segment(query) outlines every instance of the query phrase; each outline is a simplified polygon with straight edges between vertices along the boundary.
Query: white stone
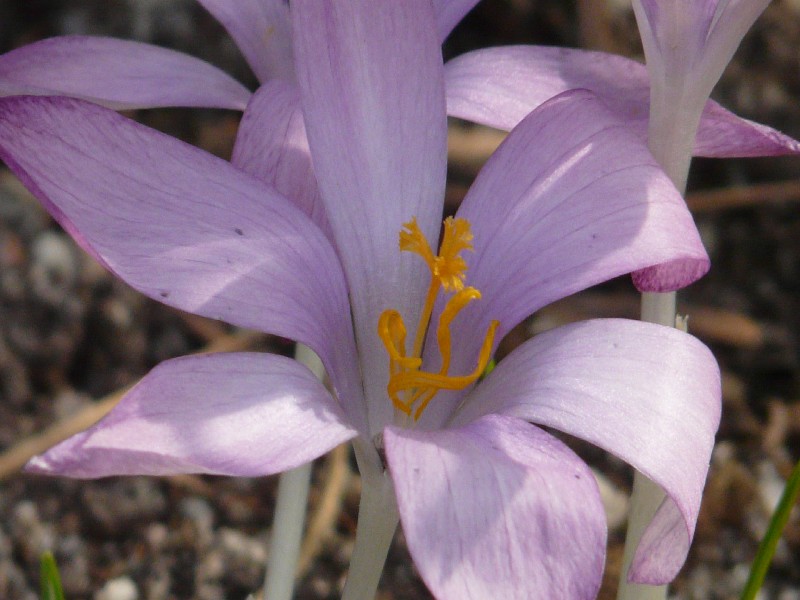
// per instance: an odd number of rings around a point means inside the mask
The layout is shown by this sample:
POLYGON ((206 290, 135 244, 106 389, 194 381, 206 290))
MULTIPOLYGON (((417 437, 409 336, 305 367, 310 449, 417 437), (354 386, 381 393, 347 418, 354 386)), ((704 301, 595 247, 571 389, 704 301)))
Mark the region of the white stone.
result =
POLYGON ((139 600, 139 595, 138 590, 135 584, 130 578, 124 576, 109 581, 94 595, 94 600, 139 600))

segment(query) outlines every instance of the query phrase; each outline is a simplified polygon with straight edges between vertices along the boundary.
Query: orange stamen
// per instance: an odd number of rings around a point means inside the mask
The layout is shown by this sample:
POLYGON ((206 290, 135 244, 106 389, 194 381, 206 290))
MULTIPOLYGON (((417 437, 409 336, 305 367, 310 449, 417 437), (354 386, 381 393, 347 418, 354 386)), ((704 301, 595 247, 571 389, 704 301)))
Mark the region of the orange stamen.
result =
POLYGON ((400 233, 400 250, 416 253, 423 258, 431 271, 431 280, 417 329, 411 355, 407 356, 405 352, 406 329, 401 315, 396 310, 386 309, 379 318, 378 333, 390 357, 390 378, 387 388, 388 395, 397 410, 417 420, 438 391, 443 389, 456 390, 465 388, 480 377, 490 360, 498 321, 492 321, 484 338, 475 369, 468 375, 454 376, 448 375, 452 350, 450 327, 453 320, 470 302, 481 297, 480 291, 472 287, 464 287, 467 265, 461 255, 463 251, 473 249, 470 225, 466 219, 448 217, 444 222, 444 233, 438 256, 434 256, 429 244, 419 228, 415 218, 405 224, 400 233), (436 333, 442 365, 438 373, 420 371, 422 348, 437 295, 441 287, 447 292, 455 292, 446 304, 439 318, 436 333))

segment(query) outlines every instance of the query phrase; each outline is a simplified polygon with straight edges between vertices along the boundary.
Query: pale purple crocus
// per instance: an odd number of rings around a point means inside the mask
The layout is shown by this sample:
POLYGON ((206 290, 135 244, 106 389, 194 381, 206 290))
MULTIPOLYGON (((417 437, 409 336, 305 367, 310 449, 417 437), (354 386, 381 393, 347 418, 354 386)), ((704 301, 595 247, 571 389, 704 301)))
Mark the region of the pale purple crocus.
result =
POLYGON ((443 66, 430 4, 424 0, 331 3, 293 0, 293 49, 302 107, 328 233, 273 187, 228 163, 93 104, 69 98, 21 97, 0 99, 0 156, 84 249, 114 273, 150 297, 184 310, 295 339, 313 348, 324 362, 334 387, 330 393, 299 363, 276 355, 241 353, 185 357, 162 363, 140 382, 102 422, 30 461, 30 471, 87 478, 111 475, 193 473, 252 476, 276 473, 308 462, 348 439, 355 445, 364 484, 348 597, 368 597, 378 582, 371 559, 381 565, 399 515, 416 567, 437 599, 594 597, 601 582, 605 545, 605 519, 591 472, 565 445, 529 421, 579 436, 621 457, 656 481, 669 494, 651 527, 660 534, 639 551, 659 559, 662 570, 679 569, 692 537, 720 410, 719 369, 706 347, 684 332, 628 320, 596 320, 558 328, 520 345, 478 384, 476 379, 501 337, 542 305, 602 281, 654 265, 666 265, 665 280, 680 288, 706 272, 708 260, 680 195, 636 136, 587 91, 566 93, 542 105, 519 124, 481 172, 438 247, 446 171, 446 122, 443 66), (430 319, 422 307, 439 285, 430 319))
MULTIPOLYGON (((255 95, 214 66, 188 55, 142 43, 98 37, 69 36, 40 41, 0 56, 0 94, 66 95, 86 99, 117 109, 168 106, 196 106, 245 110, 231 159, 232 163, 275 187, 292 200, 333 239, 314 176, 298 94, 292 45, 291 14, 286 0, 198 0, 230 33, 262 85, 255 95)), ((535 107, 562 92, 578 88, 590 89, 646 140, 648 128, 650 85, 646 68, 637 62, 608 54, 560 48, 519 46, 484 49, 456 58, 446 65, 445 88, 447 114, 509 131, 535 107)), ((693 151, 695 155, 719 157, 764 156, 800 153, 800 143, 768 127, 740 118, 710 100, 699 104, 702 116, 693 151)), ((479 0, 433 0, 434 22, 441 42, 479 0)), ((764 4, 764 0, 723 3, 732 7, 714 30, 724 43, 710 44, 718 67, 719 47, 727 48, 731 30, 741 26, 742 14, 757 16, 751 5, 764 4)), ((669 269, 659 265, 634 273, 634 282, 640 291, 661 292, 672 288, 669 269)), ((682 181, 662 159, 662 151, 650 147, 680 189, 682 181)), ((664 10, 680 16, 679 9, 657 9, 653 2, 648 11, 657 15, 664 10)), ((689 127, 668 128, 671 137, 689 127)), ((688 136, 679 140, 692 146, 688 136)), ((705 9, 686 14, 704 14, 705 9)))

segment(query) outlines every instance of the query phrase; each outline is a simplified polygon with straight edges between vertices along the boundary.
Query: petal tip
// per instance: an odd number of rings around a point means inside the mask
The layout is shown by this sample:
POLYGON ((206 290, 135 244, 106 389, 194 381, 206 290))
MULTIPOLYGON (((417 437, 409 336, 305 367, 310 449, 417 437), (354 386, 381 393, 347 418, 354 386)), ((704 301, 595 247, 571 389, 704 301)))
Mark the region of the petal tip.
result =
POLYGON ((63 475, 65 470, 61 461, 56 460, 54 461, 48 456, 49 451, 43 454, 32 457, 23 467, 21 471, 27 474, 44 475, 63 475))
POLYGON ((676 291, 688 286, 703 277, 709 271, 711 261, 707 258, 681 258, 640 270, 632 273, 632 281, 639 292, 653 292, 662 293, 676 291))

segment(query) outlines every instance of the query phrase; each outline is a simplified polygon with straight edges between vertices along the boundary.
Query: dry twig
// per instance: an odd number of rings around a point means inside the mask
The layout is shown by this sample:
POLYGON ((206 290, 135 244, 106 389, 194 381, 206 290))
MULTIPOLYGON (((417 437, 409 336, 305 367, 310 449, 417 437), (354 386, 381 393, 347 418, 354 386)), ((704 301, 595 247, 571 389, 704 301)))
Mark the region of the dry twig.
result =
POLYGON ((326 542, 332 537, 336 522, 342 510, 342 502, 351 479, 351 473, 348 461, 349 457, 349 443, 338 446, 330 453, 326 462, 326 477, 322 487, 321 496, 311 517, 301 549, 295 577, 300 578, 308 571, 314 560, 322 550, 326 542))

